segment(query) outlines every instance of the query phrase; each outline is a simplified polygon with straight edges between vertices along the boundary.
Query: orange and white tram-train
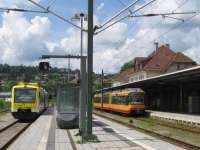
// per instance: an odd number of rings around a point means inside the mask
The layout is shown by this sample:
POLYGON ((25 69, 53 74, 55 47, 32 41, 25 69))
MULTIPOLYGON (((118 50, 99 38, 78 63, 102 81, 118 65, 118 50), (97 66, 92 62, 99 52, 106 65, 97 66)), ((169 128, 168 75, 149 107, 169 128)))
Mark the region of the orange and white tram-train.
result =
POLYGON ((145 110, 144 99, 144 95, 145 95, 144 91, 143 91, 139 89, 132 89, 128 90, 118 91, 104 93, 103 96, 103 104, 101 101, 101 94, 95 94, 93 99, 94 107, 95 109, 99 109, 108 110, 114 112, 115 112, 132 115, 144 114, 145 110))

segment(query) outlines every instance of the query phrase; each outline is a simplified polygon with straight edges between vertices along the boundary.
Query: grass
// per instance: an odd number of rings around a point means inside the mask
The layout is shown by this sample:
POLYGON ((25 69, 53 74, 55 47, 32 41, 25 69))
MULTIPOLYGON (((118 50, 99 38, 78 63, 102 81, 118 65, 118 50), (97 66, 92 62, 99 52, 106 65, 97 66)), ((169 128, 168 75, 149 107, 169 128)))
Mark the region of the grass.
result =
MULTIPOLYGON (((139 118, 127 117, 119 116, 121 115, 112 114, 104 112, 96 112, 95 110, 96 113, 107 117, 114 120, 117 120, 126 125, 133 125, 136 127, 147 130, 147 131, 151 131, 160 135, 166 136, 177 140, 185 142, 192 145, 199 146, 200 148, 200 134, 194 133, 193 132, 180 130, 172 127, 168 127, 163 125, 157 124, 157 122, 156 120, 152 121, 152 118, 145 118, 146 120, 144 121, 140 120, 139 118), (149 122, 148 120, 149 119, 149 122), (133 121, 130 121, 131 120, 133 121)), ((174 126, 177 126, 177 123, 175 123, 174 126)), ((183 126, 182 126, 183 128, 185 127, 183 126)), ((180 126, 179 124, 178 126, 180 126)))
POLYGON ((78 140, 77 143, 80 144, 93 143, 99 143, 100 142, 96 136, 94 135, 90 136, 92 137, 86 138, 87 137, 80 139, 82 140, 78 140))
POLYGON ((0 112, 9 111, 11 106, 11 103, 7 101, 5 101, 2 99, 0 99, 0 112))

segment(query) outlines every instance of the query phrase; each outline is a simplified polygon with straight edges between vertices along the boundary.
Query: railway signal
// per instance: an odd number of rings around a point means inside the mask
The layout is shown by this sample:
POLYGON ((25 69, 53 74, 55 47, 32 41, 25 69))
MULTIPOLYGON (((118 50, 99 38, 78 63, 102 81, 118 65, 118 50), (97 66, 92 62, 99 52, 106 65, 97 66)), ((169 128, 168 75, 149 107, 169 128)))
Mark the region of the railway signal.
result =
POLYGON ((49 71, 50 70, 50 66, 49 62, 40 62, 39 65, 39 69, 42 71, 49 71))

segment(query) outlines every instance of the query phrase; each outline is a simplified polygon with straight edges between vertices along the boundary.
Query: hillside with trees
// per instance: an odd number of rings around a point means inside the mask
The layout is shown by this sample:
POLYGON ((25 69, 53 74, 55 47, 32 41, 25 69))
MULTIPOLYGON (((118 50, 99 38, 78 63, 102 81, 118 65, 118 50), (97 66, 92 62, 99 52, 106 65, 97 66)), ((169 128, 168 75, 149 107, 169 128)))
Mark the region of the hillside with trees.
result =
POLYGON ((132 60, 127 62, 121 67, 120 72, 120 73, 131 68, 133 65, 133 61, 132 60))
POLYGON ((65 78, 67 78, 67 73, 66 69, 51 68, 49 72, 48 73, 44 73, 39 70, 38 66, 26 66, 22 65, 18 66, 11 66, 7 64, 0 64, 0 82, 1 86, 0 87, 0 91, 10 91, 13 85, 14 85, 19 82, 23 81, 24 82, 39 82, 43 85, 42 86, 46 88, 48 92, 54 93, 56 90, 56 85, 60 83, 63 83, 65 78))

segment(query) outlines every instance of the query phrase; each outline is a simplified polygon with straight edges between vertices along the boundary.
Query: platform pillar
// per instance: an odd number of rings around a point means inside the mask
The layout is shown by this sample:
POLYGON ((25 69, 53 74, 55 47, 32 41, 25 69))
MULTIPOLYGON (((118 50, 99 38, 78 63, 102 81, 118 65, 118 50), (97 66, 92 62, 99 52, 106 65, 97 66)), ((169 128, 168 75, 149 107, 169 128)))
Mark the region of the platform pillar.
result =
POLYGON ((179 86, 179 103, 180 101, 179 106, 179 111, 182 112, 183 110, 183 87, 181 83, 179 86))
POLYGON ((81 74, 80 89, 79 104, 79 129, 81 134, 86 134, 86 93, 87 95, 86 90, 87 89, 86 86, 87 81, 86 83, 87 78, 86 73, 86 59, 87 58, 83 57, 81 59, 81 74))

